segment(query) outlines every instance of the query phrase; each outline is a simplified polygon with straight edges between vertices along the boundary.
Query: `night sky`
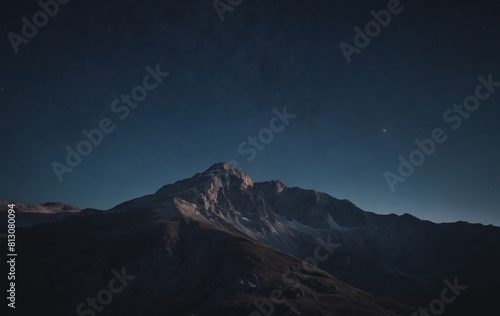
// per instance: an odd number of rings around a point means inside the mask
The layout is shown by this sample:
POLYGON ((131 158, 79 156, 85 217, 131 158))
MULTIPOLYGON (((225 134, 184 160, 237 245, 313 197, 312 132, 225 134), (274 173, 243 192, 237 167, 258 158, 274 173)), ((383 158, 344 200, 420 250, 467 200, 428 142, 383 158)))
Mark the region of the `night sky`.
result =
MULTIPOLYGON (((221 0, 216 11, 211 0, 139 1, 73 1, 63 5, 45 21, 43 13, 37 15, 39 27, 35 35, 26 27, 30 39, 22 35, 23 17, 30 23, 41 8, 36 1, 6 0, 1 3, 0 78, 0 198, 29 204, 56 200, 77 206, 107 209, 123 201, 154 192, 163 185, 192 176, 218 162, 238 161, 240 167, 256 181, 279 179, 286 184, 325 192, 340 199, 349 199, 364 210, 384 214, 408 214, 438 222, 466 221, 500 226, 500 153, 498 142, 500 131, 500 86, 500 33, 500 4, 490 1, 403 1, 398 5, 392 1, 295 1, 243 0, 239 5, 229 6, 221 0), (67 146, 75 150, 81 141, 87 139, 83 132, 101 127, 105 132, 95 132, 91 152, 58 178, 53 167, 66 165, 67 146), (399 156, 407 160, 417 147, 414 141, 434 137, 441 141, 429 156, 413 155, 413 161, 421 164, 406 178, 398 174, 399 156), (375 19, 369 12, 389 9, 396 11, 384 28, 372 23, 370 43, 358 41, 364 48, 354 46, 355 26, 365 32, 365 25, 375 19), (403 182, 388 185, 387 172, 403 182), (346 58, 340 45, 356 50, 346 58), (472 112, 458 106, 467 98, 472 112), (133 92, 140 102, 121 98, 133 92), (476 88, 491 75, 489 86, 476 88), (289 118, 276 116, 286 108, 289 118), (258 137, 255 147, 248 137, 258 137), (475 104, 478 89, 482 100, 475 104)), ((88 154, 88 142, 79 147, 88 154)))

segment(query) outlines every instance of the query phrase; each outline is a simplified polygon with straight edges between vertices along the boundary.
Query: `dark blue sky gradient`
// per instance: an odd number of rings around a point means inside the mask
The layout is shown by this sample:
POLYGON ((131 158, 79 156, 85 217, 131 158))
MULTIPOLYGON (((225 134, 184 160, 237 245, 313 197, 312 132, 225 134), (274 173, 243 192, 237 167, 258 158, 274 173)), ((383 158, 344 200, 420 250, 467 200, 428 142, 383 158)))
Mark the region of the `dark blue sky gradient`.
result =
POLYGON ((279 179, 288 185, 323 191, 335 197, 348 199, 365 210, 380 213, 408 214, 438 222, 463 220, 500 226, 499 108, 500 88, 454 132, 442 117, 444 112, 474 92, 480 75, 500 81, 500 5, 489 1, 401 1, 404 10, 348 64, 339 47, 342 40, 353 45, 354 27, 371 22, 370 10, 378 11, 387 7, 387 1, 244 1, 221 22, 210 1, 75 1, 61 7, 58 14, 15 54, 7 38, 9 32, 20 33, 22 16, 31 17, 39 8, 35 1, 8 1, 3 2, 0 17, 3 38, 0 42, 0 116, 1 198, 26 203, 61 201, 82 207, 109 208, 122 201, 154 192, 160 187, 203 171, 216 162, 235 160, 256 181, 279 179), (434 128, 444 128, 449 138, 403 183, 397 183, 395 193, 391 191, 383 175, 385 171, 397 172, 399 154, 407 157, 415 148, 414 139, 429 138, 434 128), (63 183, 59 182, 51 166, 52 161, 64 162, 67 145, 74 147, 83 139, 81 129, 95 129, 103 118, 110 118, 116 127, 71 174, 65 174, 63 183), (147 66, 154 68, 158 64, 170 75, 122 122, 110 107, 113 100, 142 82, 147 66), (297 117, 248 163, 236 148, 269 124, 274 108, 281 110, 285 107, 297 117))

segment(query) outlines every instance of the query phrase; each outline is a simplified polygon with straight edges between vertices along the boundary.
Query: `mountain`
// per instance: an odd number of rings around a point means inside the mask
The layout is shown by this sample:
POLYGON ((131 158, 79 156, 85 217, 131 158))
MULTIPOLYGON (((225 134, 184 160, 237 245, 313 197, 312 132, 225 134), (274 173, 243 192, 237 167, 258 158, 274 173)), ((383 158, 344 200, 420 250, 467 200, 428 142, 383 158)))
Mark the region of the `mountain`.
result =
POLYGON ((126 210, 116 209, 105 212, 83 212, 56 222, 36 225, 18 229, 16 241, 20 249, 16 271, 17 302, 16 313, 27 315, 39 313, 54 315, 216 315, 351 315, 355 316, 374 315, 406 315, 412 312, 410 308, 391 299, 378 297, 350 286, 319 269, 306 265, 299 259, 241 234, 223 229, 191 211, 182 200, 172 197, 154 200, 147 206, 129 206, 126 210))
MULTIPOLYGON (((15 203, 16 217, 16 227, 23 227, 32 226, 38 224, 58 221, 76 213, 81 211, 81 209, 66 204, 55 202, 50 202, 34 205, 28 205, 20 203, 15 203)), ((8 211, 8 204, 12 203, 5 200, 0 200, 1 229, 7 229, 7 216, 5 215, 8 211)))
POLYGON ((416 315, 405 304, 418 308, 423 307, 449 315, 463 315, 479 312, 494 305, 500 282, 499 264, 500 228, 466 223, 437 224, 420 220, 410 215, 380 215, 363 211, 347 200, 339 200, 320 192, 288 187, 280 181, 255 183, 242 171, 222 163, 192 177, 162 187, 155 193, 125 202, 105 211, 87 209, 51 223, 19 229, 19 242, 28 245, 23 254, 26 264, 19 274, 32 282, 23 298, 57 315, 74 314, 79 301, 98 291, 114 275, 112 271, 125 268, 137 277, 116 299, 120 303, 110 303, 104 312, 132 315, 148 313, 154 316, 169 310, 176 315, 346 315, 416 315), (286 303, 273 305, 274 313, 270 313, 270 296, 283 293, 286 303), (439 305, 446 291, 454 293, 452 304, 439 305), (49 286, 52 290, 50 298, 40 294, 39 289, 49 286), (37 272, 32 269, 32 262, 37 262, 37 272))
POLYGON ((320 264, 321 268, 349 284, 378 295, 386 296, 416 307, 426 305, 442 292, 444 281, 457 278, 470 288, 465 295, 470 298, 457 305, 461 311, 493 303, 494 295, 499 293, 500 275, 497 268, 500 264, 500 254, 493 249, 500 249, 500 228, 462 222, 446 224, 438 224, 420 220, 410 215, 379 215, 361 210, 349 201, 336 199, 324 193, 298 188, 290 188, 279 181, 254 183, 249 176, 227 164, 220 163, 190 178, 160 188, 156 193, 118 205, 113 210, 126 209, 132 206, 151 205, 170 197, 175 197, 184 201, 190 213, 199 215, 221 228, 231 231, 238 231, 253 239, 263 242, 300 258, 305 258, 313 252, 318 237, 329 237, 342 245, 328 260, 320 264))

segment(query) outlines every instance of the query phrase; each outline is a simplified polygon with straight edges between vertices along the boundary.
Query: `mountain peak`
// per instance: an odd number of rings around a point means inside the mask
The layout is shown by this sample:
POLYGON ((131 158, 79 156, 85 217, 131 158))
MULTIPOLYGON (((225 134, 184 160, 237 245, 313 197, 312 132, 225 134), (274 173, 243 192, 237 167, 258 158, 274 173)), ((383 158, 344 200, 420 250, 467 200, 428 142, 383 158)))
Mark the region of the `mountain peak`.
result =
POLYGON ((214 181, 218 181, 219 185, 230 183, 238 184, 245 188, 252 187, 254 184, 253 180, 246 174, 242 171, 233 167, 227 163, 216 163, 202 173, 196 173, 193 177, 175 182, 164 186, 158 190, 155 194, 164 195, 170 195, 188 192, 192 192, 196 187, 196 190, 203 188, 214 181))
POLYGON ((240 179, 248 186, 253 186, 254 184, 253 180, 244 172, 241 170, 232 166, 227 163, 221 162, 213 165, 204 172, 202 173, 205 175, 210 175, 214 176, 221 177, 228 175, 230 176, 234 176, 240 179))
POLYGON ((218 162, 220 163, 216 163, 207 169, 205 172, 221 171, 225 171, 233 170, 237 169, 235 168, 229 164, 224 162, 218 162))

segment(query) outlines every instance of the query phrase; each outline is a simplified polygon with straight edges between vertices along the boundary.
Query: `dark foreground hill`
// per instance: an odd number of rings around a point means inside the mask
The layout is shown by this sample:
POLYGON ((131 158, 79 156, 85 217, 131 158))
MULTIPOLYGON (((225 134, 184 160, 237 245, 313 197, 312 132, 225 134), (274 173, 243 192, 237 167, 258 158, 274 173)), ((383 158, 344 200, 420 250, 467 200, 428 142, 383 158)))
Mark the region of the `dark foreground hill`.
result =
POLYGON ((184 213, 189 219, 189 224, 184 221, 182 202, 172 198, 146 207, 133 208, 123 211, 111 211, 72 216, 56 223, 43 224, 19 229, 17 243, 22 252, 17 259, 17 311, 22 315, 186 315, 265 315, 338 315, 408 315, 411 311, 408 307, 391 300, 375 296, 347 285, 321 270, 303 264, 301 260, 237 233, 221 229, 200 216, 184 213))

